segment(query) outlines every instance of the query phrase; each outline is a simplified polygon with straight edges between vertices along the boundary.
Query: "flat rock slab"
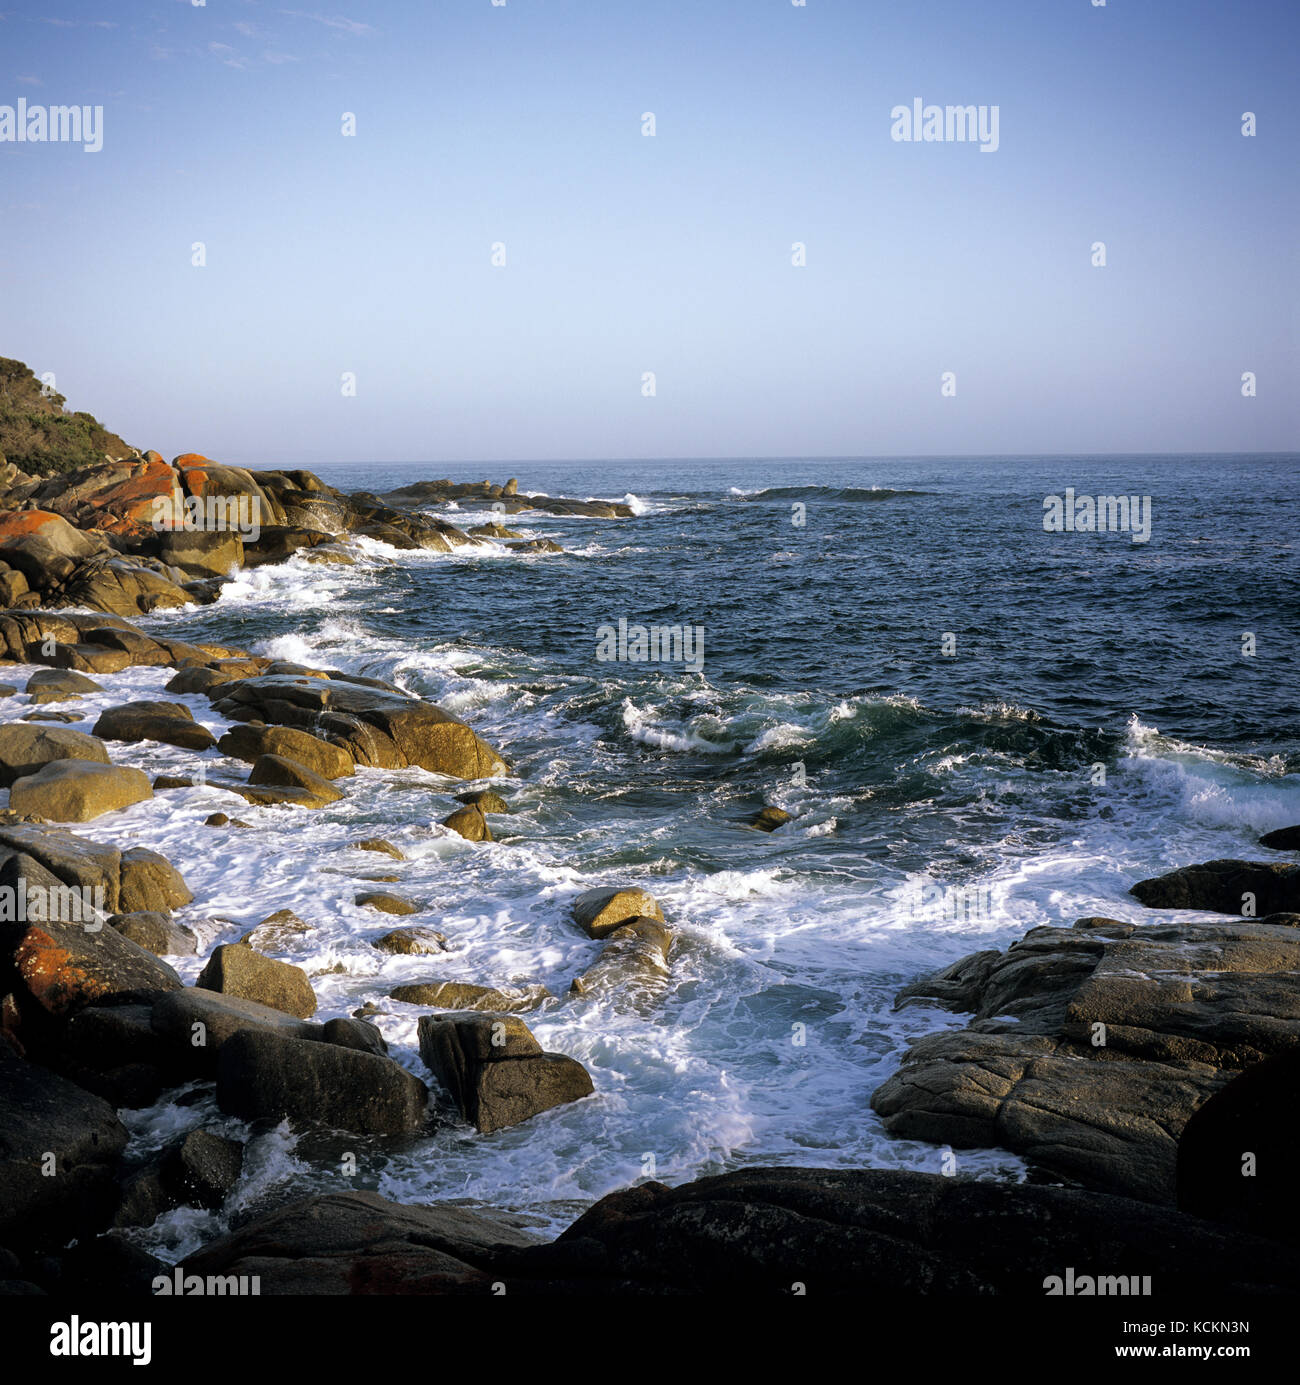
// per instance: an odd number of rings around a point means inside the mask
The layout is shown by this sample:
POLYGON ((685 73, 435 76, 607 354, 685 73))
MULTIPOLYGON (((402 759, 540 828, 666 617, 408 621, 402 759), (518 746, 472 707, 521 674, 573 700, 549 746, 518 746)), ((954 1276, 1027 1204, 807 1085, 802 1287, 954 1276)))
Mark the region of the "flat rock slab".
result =
POLYGON ((1081 919, 1073 929, 1036 928, 1004 953, 980 952, 901 992, 899 1004, 925 999, 975 1015, 970 1029, 927 1036, 911 1047, 897 1072, 876 1090, 871 1103, 892 1134, 960 1147, 1002 1147, 1087 1187, 1165 1203, 1174 1200, 1178 1139, 1191 1116, 1243 1068, 1300 1045, 1300 994, 1293 979, 1300 968, 1300 915, 1285 914, 1205 923, 1160 922, 1146 927, 1105 919, 1081 919))

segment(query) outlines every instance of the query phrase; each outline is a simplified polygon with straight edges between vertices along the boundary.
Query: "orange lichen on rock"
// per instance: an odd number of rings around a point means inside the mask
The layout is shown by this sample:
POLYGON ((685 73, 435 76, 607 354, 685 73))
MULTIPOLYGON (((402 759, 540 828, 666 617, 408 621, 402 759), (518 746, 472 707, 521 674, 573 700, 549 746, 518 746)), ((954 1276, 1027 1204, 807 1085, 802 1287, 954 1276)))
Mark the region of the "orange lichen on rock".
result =
POLYGON ((30 993, 50 1014, 62 1014, 76 1006, 88 1004, 106 994, 111 987, 101 978, 91 975, 66 948, 60 947, 49 934, 30 925, 14 953, 14 965, 30 993))

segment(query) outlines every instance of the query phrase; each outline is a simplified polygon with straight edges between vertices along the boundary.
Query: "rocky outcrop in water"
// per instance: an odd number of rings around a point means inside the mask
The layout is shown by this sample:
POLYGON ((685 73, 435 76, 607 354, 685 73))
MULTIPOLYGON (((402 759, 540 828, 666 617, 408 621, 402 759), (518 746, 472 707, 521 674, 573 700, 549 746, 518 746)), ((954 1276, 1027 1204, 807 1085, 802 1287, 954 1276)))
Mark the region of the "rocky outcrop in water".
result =
POLYGON ((1082 919, 1071 929, 1037 927, 1004 953, 980 952, 901 992, 898 1003, 929 1001, 974 1014, 967 1030, 930 1035, 911 1046, 897 1072, 878 1088, 871 1100, 891 1134, 959 1147, 1001 1147, 1022 1155, 1034 1165, 1085 1187, 1166 1203, 1174 1201, 1178 1137, 1193 1114, 1242 1069, 1300 1044, 1300 992, 1293 983, 1300 966, 1300 914, 1281 914, 1258 920, 1136 925, 1105 919, 1082 919))

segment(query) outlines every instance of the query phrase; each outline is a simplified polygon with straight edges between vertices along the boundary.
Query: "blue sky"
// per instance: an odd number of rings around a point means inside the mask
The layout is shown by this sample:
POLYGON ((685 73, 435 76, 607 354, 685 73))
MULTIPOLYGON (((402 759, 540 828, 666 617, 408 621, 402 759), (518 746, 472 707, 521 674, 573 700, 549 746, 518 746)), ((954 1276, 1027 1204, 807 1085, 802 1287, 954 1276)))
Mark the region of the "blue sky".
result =
POLYGON ((0 352, 54 374, 60 391, 136 444, 248 464, 716 456, 1289 450, 1300 447, 1300 200, 1299 6, 1288 0, 1004 0, 506 0, 300 0, 302 8, 253 0, 51 0, 0 11, 0 103, 103 105, 103 148, 0 142, 0 352), (892 107, 924 103, 998 106, 1000 147, 891 140, 892 107), (1258 397, 1241 397, 1242 372, 1256 372, 1258 397), (1242 137, 1242 112, 1256 112, 1257 136, 1242 137), (1107 267, 1091 266, 1093 242, 1106 242, 1107 267))

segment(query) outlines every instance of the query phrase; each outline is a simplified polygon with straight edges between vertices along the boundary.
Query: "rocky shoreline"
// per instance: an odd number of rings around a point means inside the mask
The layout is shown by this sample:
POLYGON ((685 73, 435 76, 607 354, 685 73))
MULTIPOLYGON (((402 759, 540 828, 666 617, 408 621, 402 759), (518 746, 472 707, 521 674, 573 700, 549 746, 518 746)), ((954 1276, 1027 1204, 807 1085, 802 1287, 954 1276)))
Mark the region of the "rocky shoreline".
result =
MULTIPOLYGON (((540 987, 506 990, 436 977, 445 941, 433 928, 392 926, 415 907, 399 893, 367 888, 355 901, 387 922, 375 949, 430 958, 430 978, 392 993, 421 1007, 418 1051, 428 1081, 396 1061, 364 1011, 319 1022, 310 976, 280 955, 304 922, 285 909, 211 951, 189 987, 165 958, 196 954, 196 937, 171 917, 194 898, 179 870, 155 851, 97 843, 91 822, 159 794, 218 789, 241 803, 306 813, 340 799, 358 771, 417 767, 465 784, 443 826, 488 850, 492 817, 510 809, 488 782, 506 771, 505 757, 461 720, 387 682, 144 633, 129 618, 216 599, 232 571, 294 557, 347 564, 357 539, 444 552, 475 545, 557 550, 496 523, 468 531, 409 507, 469 500, 495 508, 604 519, 630 518, 628 505, 519 494, 515 484, 426 482, 381 496, 337 492, 307 471, 245 471, 189 453, 170 463, 151 452, 52 478, 0 475, 0 659, 32 672, 0 689, 0 780, 11 798, 0 818, 0 1293, 150 1293, 172 1272, 130 1237, 172 1207, 220 1208, 241 1176, 244 1147, 200 1127, 143 1161, 127 1161, 123 1112, 149 1107, 175 1089, 210 1093, 227 1116, 379 1140, 409 1139, 451 1120, 485 1135, 594 1094, 591 1076, 572 1056, 544 1051, 520 1015, 557 1000, 540 987), (166 668, 171 697, 203 698, 228 727, 215 736, 181 700, 135 699, 107 708, 86 732, 77 701, 129 667, 166 668), (194 772, 150 777, 130 763, 131 747, 152 741, 194 753, 194 772), (242 530, 182 522, 214 511, 256 518, 242 530), (246 769, 207 774, 206 755, 246 769)), ((1006 1148, 1030 1163, 1031 1182, 999 1185, 962 1178, 958 1155, 944 1174, 751 1168, 671 1189, 652 1179, 604 1198, 549 1244, 512 1216, 448 1205, 411 1208, 356 1189, 263 1205, 180 1265, 180 1275, 256 1277, 262 1293, 441 1293, 634 1294, 864 1292, 1037 1294, 1069 1265, 1154 1279, 1158 1291, 1300 1289, 1300 1231, 1283 1180, 1300 1041, 1300 864, 1216 860, 1133 886, 1144 906, 1223 914, 1213 921, 1080 919, 1073 928, 1038 927, 1004 952, 980 952, 904 989, 899 1004, 935 1004, 973 1016, 969 1025, 920 1040, 869 1100, 891 1133, 946 1148, 1006 1148)), ((653 1005, 672 964, 674 933, 652 894, 614 882, 573 901, 573 926, 602 947, 569 996, 619 990, 630 1004, 653 1005)), ((375 856, 402 857, 392 844, 375 837, 352 845, 375 856)), ((206 821, 214 832, 240 831, 239 817, 216 811, 206 821)), ((1295 851, 1294 827, 1264 840, 1269 851, 1295 851)), ((765 809, 753 825, 779 830, 778 810, 765 809)))

